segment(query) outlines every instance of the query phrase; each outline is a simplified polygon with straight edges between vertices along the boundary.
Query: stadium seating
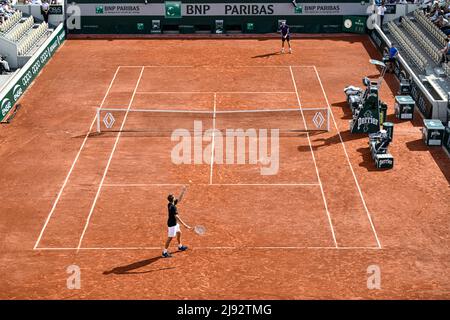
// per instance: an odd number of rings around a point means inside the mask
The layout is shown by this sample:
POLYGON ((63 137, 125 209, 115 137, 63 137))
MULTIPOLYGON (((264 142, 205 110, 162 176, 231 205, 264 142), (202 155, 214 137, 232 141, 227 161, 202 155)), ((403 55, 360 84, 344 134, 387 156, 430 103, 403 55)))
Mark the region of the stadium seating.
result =
POLYGON ((7 19, 6 19, 4 23, 0 24, 0 33, 6 33, 20 21, 22 17, 22 12, 20 11, 16 11, 12 16, 7 19))
POLYGON ((24 55, 33 48, 33 47, 42 37, 46 35, 48 28, 48 26, 46 22, 39 24, 37 28, 32 29, 32 31, 18 43, 18 55, 24 55))
POLYGON ((32 28, 34 24, 34 20, 33 16, 31 16, 17 24, 17 26, 8 32, 5 37, 10 40, 14 42, 18 42, 25 34, 28 30, 32 28))
POLYGON ((446 62, 448 63, 444 63, 443 62, 442 67, 445 73, 449 78, 450 76, 450 63, 446 62))
POLYGON ((424 71, 427 63, 427 59, 419 52, 415 48, 415 47, 408 36, 392 21, 388 23, 388 28, 390 32, 395 39, 400 45, 404 51, 404 52, 421 71, 424 71))
POLYGON ((435 63, 440 63, 441 56, 439 52, 439 48, 435 46, 431 40, 419 29, 414 25, 412 21, 405 17, 402 20, 402 26, 412 38, 414 38, 420 46, 431 58, 435 63))
POLYGON ((445 45, 445 40, 448 36, 440 30, 436 25, 434 25, 432 21, 424 15, 423 11, 419 10, 415 10, 417 11, 414 11, 414 16, 418 23, 428 31, 440 44, 445 45))

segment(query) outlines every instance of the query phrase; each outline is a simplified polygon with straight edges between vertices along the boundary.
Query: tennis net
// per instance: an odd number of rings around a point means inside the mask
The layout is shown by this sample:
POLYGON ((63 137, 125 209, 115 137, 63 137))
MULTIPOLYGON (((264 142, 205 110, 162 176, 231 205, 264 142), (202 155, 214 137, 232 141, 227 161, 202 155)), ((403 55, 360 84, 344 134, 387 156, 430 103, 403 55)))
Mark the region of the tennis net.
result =
POLYGON ((170 135, 176 130, 184 130, 188 132, 199 133, 213 129, 220 131, 232 130, 265 129, 269 130, 278 129, 280 133, 299 133, 315 131, 329 131, 329 108, 325 108, 285 109, 249 110, 209 111, 141 109, 97 108, 97 133, 114 132, 140 132, 158 136, 170 135))

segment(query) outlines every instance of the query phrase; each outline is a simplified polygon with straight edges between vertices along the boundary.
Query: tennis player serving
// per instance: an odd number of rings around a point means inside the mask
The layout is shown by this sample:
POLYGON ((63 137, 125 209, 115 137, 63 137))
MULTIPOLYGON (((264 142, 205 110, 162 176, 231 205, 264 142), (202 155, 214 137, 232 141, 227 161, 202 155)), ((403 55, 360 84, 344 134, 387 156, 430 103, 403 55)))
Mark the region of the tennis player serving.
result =
POLYGON ((282 21, 280 30, 282 38, 282 48, 281 53, 284 53, 284 47, 285 41, 287 41, 289 49, 289 53, 292 53, 292 51, 290 43, 290 32, 289 27, 286 23, 285 21, 282 21))
POLYGON ((172 256, 168 251, 168 249, 172 239, 176 236, 178 243, 178 250, 183 251, 187 250, 189 247, 182 245, 181 240, 181 232, 179 222, 188 229, 193 229, 185 223, 183 221, 180 217, 177 210, 177 204, 181 201, 186 190, 186 187, 183 187, 183 190, 177 200, 173 194, 169 194, 167 198, 168 202, 168 222, 167 220, 168 228, 168 237, 161 257, 168 258, 172 256))

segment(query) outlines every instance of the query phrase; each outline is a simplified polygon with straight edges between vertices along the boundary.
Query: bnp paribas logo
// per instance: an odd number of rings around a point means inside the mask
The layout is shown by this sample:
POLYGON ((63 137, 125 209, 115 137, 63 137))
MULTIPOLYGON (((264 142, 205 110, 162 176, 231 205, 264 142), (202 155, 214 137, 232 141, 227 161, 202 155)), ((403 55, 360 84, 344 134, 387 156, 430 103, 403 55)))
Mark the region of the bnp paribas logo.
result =
POLYGON ((5 116, 12 107, 12 103, 10 99, 9 98, 5 98, 2 102, 0 106, 2 116, 5 116))
POLYGON ((298 4, 297 4, 296 0, 292 0, 292 3, 294 7, 294 12, 297 14, 301 14, 303 13, 303 9, 302 5, 298 4))
POLYGON ((95 14, 103 14, 104 12, 104 7, 102 6, 96 6, 95 12, 97 13, 95 14))
POLYGON ((181 2, 179 1, 166 1, 165 4, 165 18, 180 18, 182 17, 181 8, 181 2))

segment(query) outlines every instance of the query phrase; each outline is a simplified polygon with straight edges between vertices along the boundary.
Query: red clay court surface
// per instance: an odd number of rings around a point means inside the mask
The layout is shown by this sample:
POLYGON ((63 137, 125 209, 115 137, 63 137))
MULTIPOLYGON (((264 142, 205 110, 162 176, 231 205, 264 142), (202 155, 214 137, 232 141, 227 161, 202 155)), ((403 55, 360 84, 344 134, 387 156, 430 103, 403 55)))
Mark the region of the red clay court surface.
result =
MULTIPOLYGON (((1 182, 2 188, 0 270, 0 298, 76 299, 80 298, 121 299, 205 299, 450 298, 450 203, 450 162, 441 148, 426 148, 421 140, 421 118, 417 113, 414 121, 397 122, 393 115, 393 102, 398 83, 389 74, 382 86, 382 99, 389 104, 388 120, 395 122, 394 139, 390 149, 395 158, 395 168, 388 171, 376 171, 370 157, 366 135, 352 135, 347 128, 351 113, 346 105, 343 89, 348 84, 359 85, 363 76, 377 76, 379 71, 367 61, 380 56, 365 35, 339 38, 304 39, 293 41, 294 54, 277 55, 279 40, 70 40, 65 43, 21 100, 22 107, 12 123, 1 127, 1 182), (137 136, 124 133, 94 135, 96 108, 169 109, 214 111, 285 108, 296 108, 300 106, 306 111, 310 108, 330 108, 330 131, 280 138, 280 166, 278 175, 260 176, 259 165, 228 165, 224 164, 174 165, 169 158, 173 145, 168 136, 137 136), (185 231, 182 237, 191 250, 174 254, 173 259, 159 259, 166 234, 166 197, 169 192, 178 193, 184 183, 189 186, 184 200, 179 206, 182 217, 190 224, 204 224, 209 230, 203 237, 185 231), (81 290, 67 290, 67 267, 74 264, 81 268, 81 290), (381 271, 381 290, 367 289, 368 268, 377 264, 381 271)), ((192 125, 188 119, 181 127, 192 125)))

